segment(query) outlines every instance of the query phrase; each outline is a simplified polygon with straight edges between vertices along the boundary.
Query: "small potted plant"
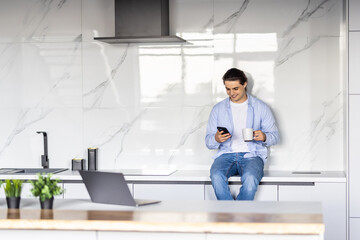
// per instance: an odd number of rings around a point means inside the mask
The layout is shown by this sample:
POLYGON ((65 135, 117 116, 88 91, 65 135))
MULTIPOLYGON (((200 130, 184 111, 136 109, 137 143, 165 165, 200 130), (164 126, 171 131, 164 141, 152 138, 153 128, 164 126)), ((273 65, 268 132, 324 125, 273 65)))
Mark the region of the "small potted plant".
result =
POLYGON ((29 183, 34 187, 30 190, 35 197, 39 197, 41 208, 42 209, 52 209, 53 207, 54 196, 59 195, 63 193, 63 189, 58 185, 60 179, 50 179, 52 178, 52 174, 42 175, 37 173, 38 179, 33 181, 29 179, 29 183))
POLYGON ((16 208, 18 209, 20 205, 21 195, 23 180, 15 179, 6 179, 5 182, 0 181, 0 185, 3 185, 6 197, 7 204, 8 208, 16 208))

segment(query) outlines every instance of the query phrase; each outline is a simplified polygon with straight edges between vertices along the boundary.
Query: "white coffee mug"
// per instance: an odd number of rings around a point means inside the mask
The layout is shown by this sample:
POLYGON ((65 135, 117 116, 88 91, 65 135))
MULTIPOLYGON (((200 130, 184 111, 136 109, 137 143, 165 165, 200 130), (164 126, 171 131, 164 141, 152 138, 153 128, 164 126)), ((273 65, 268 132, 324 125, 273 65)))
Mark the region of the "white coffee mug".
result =
POLYGON ((251 128, 246 128, 242 129, 243 138, 245 142, 249 142, 253 140, 253 129, 251 128))

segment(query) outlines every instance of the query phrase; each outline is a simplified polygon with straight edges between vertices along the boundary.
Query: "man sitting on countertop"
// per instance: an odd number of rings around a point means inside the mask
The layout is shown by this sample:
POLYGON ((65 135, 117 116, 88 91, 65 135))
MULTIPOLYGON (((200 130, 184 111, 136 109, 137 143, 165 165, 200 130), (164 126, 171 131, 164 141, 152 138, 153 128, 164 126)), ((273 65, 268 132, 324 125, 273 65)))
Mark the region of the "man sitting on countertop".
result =
POLYGON ((268 156, 268 147, 277 144, 279 140, 279 133, 272 113, 269 107, 263 102, 247 93, 246 87, 248 82, 244 72, 235 68, 227 70, 223 77, 223 82, 225 86, 226 92, 229 97, 216 104, 211 111, 208 122, 205 140, 206 146, 210 149, 218 149, 217 153, 214 157, 214 161, 211 167, 210 176, 217 200, 234 200, 230 192, 228 185, 228 178, 235 175, 240 175, 242 184, 241 188, 236 200, 253 200, 259 183, 263 176, 264 163, 266 163, 268 156), (242 132, 247 128, 253 132, 252 140, 245 142, 242 132), (226 129, 218 130, 218 127, 225 127, 226 129), (224 132, 228 129, 228 133, 224 132))

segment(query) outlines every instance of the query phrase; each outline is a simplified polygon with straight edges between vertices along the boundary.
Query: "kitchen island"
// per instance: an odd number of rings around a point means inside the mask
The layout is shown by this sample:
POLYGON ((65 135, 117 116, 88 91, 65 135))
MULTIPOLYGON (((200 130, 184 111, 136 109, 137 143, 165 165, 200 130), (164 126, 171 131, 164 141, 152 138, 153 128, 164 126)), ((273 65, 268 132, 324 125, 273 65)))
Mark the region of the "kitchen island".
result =
POLYGON ((324 229, 320 203, 312 202, 308 203, 292 202, 206 201, 166 201, 156 204, 139 207, 130 207, 117 205, 93 203, 89 200, 69 199, 56 199, 54 203, 54 210, 40 210, 38 199, 22 199, 20 210, 8 210, 4 199, 0 199, 0 233, 3 238, 20 239, 21 237, 41 239, 41 235, 51 234, 51 238, 58 239, 63 239, 71 235, 77 239, 112 239, 124 237, 124 239, 168 239, 172 238, 179 239, 218 239, 226 237, 228 239, 261 239, 323 239, 324 229), (72 231, 74 235, 68 234, 72 231))

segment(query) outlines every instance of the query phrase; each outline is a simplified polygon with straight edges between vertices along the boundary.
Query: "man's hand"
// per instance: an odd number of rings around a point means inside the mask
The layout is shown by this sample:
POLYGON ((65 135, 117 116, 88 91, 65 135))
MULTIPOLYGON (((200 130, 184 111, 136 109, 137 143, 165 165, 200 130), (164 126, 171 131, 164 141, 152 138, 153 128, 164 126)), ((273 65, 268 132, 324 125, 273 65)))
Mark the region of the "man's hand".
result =
POLYGON ((217 131, 215 135, 215 140, 220 143, 225 142, 227 140, 231 137, 231 134, 229 133, 225 134, 221 134, 224 132, 222 131, 217 131))
POLYGON ((253 140, 257 141, 261 141, 265 142, 266 141, 266 137, 265 132, 264 134, 261 130, 257 130, 253 132, 253 136, 254 136, 253 140))

